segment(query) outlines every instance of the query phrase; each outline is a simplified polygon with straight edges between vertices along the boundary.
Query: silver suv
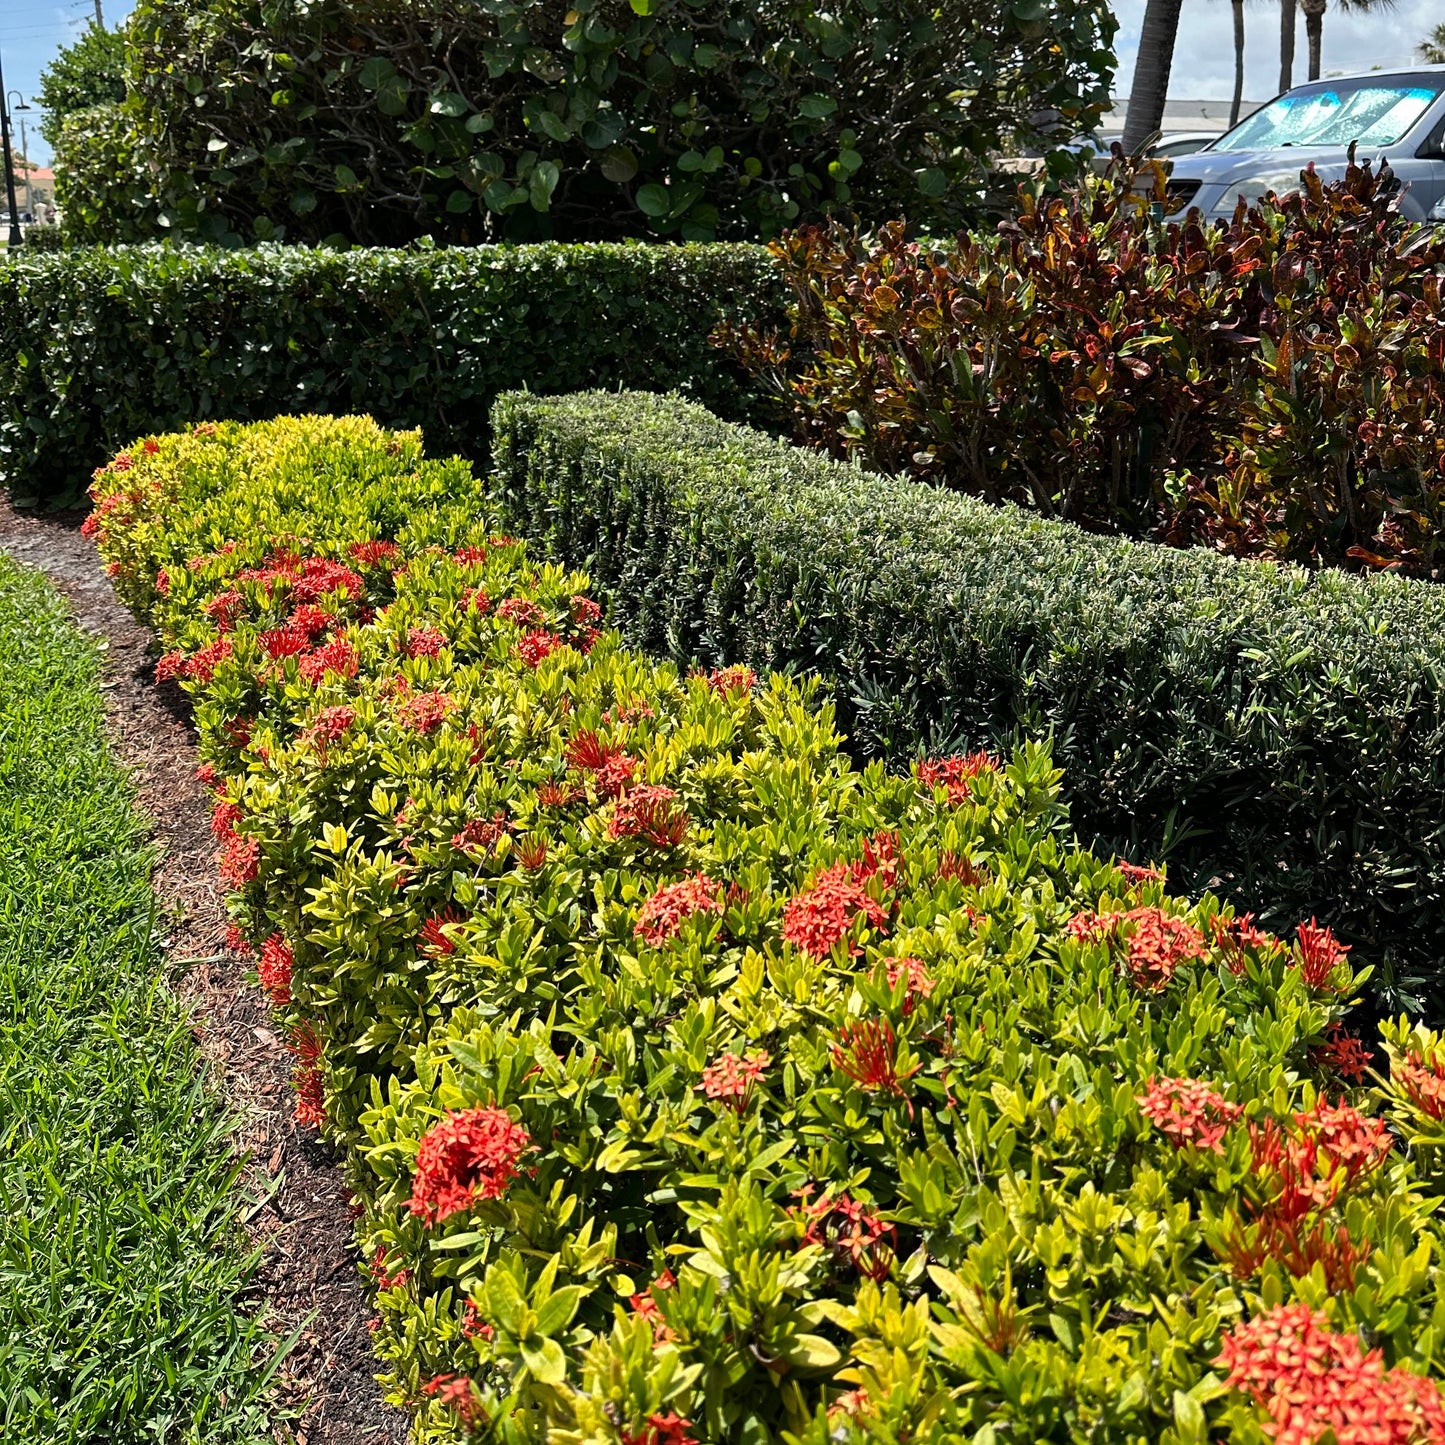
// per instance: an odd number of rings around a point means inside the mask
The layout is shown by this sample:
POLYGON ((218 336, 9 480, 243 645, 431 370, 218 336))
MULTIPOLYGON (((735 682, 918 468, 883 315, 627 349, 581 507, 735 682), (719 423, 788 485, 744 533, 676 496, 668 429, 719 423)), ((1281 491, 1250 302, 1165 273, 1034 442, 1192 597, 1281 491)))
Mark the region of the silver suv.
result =
POLYGON ((1410 220, 1445 221, 1445 66, 1419 66, 1407 70, 1373 72, 1355 77, 1312 82, 1282 94, 1201 151, 1176 159, 1170 181, 1170 194, 1214 220, 1232 215, 1239 195, 1252 202, 1271 190, 1281 195, 1299 188, 1299 173, 1311 160, 1323 180, 1338 179, 1344 175, 1350 143, 1357 144, 1357 160, 1387 161, 1404 188, 1399 210, 1410 220))

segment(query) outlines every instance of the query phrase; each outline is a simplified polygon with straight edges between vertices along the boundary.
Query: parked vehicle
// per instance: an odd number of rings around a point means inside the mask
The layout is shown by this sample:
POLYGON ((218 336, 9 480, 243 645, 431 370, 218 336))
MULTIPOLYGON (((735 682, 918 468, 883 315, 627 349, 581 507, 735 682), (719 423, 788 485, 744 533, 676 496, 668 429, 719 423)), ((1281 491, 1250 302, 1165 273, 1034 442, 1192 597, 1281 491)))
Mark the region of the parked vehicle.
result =
POLYGON ((1418 66, 1405 70, 1372 72, 1354 77, 1313 82, 1292 89, 1259 110, 1203 150, 1179 158, 1169 181, 1172 195, 1213 219, 1231 215, 1240 196, 1251 202, 1272 190, 1280 195, 1299 188, 1299 174, 1309 162, 1325 180, 1342 178, 1352 142, 1360 161, 1387 161, 1402 185, 1401 213, 1413 220, 1445 220, 1445 66, 1418 66))
POLYGON ((1218 132, 1175 132, 1164 134, 1159 141, 1151 150, 1152 155, 1159 158, 1168 158, 1197 153, 1220 138, 1218 132))

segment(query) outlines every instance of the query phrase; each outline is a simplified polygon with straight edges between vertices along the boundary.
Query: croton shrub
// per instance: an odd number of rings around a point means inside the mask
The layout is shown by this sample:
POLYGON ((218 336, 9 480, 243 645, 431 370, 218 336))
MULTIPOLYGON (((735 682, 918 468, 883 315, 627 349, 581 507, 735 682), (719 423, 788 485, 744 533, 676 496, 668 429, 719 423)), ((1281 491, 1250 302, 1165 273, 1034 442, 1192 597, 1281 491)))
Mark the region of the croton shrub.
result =
POLYGON ((192 695, 237 948, 250 952, 296 1054, 298 1112, 344 1149, 386 1384, 426 1441, 1042 1441, 1409 1441, 1445 1438, 1437 1375, 1445 1318, 1437 1205, 1445 1108, 1445 1048, 1399 1022, 1374 1052, 1345 1026, 1362 975, 1326 926, 1309 919, 1283 940, 1217 903, 1173 897, 1157 869, 1071 848, 1046 751, 919 758, 905 774, 851 767, 811 683, 729 669, 691 675, 623 649, 577 575, 538 561, 488 519, 486 497, 464 464, 423 461, 419 440, 354 418, 225 425, 140 441, 97 473, 92 530, 121 595, 160 637, 158 672, 192 695))
POLYGON ((1435 424, 1445 382, 1441 297, 1445 242, 1397 216, 1398 182, 1388 168, 1354 164, 1342 180, 1326 185, 1309 168, 1296 191, 1238 207, 1229 225, 1208 225, 1196 210, 1158 222, 1137 189, 1147 179, 1167 206, 1164 170, 1139 178, 1127 165, 1065 197, 1022 196, 1016 216, 992 234, 963 232, 951 240, 913 241, 899 222, 866 236, 835 223, 798 230, 771 245, 794 296, 789 337, 753 323, 723 327, 719 339, 769 381, 799 439, 890 472, 909 472, 993 501, 1012 500, 1052 517, 1241 555, 1436 575, 1445 527, 1445 442, 1435 424))

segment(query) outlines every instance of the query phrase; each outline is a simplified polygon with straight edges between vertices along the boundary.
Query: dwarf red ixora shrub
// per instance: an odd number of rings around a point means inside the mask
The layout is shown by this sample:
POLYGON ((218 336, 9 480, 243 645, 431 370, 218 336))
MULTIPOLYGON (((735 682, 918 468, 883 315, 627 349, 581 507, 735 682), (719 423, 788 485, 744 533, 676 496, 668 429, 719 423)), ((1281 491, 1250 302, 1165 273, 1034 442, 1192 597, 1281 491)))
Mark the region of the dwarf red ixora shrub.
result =
POLYGON ((385 1384, 427 1441, 600 1442, 1201 1441, 1437 1440, 1442 1244, 1434 1203, 1445 1142, 1445 1047, 1429 1032, 1391 1025, 1376 1059, 1343 1028, 1362 975, 1320 921, 1286 942, 1216 903, 1170 896, 1162 869, 1071 848, 1047 752, 926 758, 897 773, 851 767, 811 684, 743 671, 687 675, 624 650, 587 604, 584 578, 539 561, 497 527, 468 468, 423 460, 418 439, 347 418, 280 421, 156 439, 97 476, 97 542, 123 596, 153 627, 195 709, 235 933, 295 1050, 298 1113, 344 1150, 385 1384))

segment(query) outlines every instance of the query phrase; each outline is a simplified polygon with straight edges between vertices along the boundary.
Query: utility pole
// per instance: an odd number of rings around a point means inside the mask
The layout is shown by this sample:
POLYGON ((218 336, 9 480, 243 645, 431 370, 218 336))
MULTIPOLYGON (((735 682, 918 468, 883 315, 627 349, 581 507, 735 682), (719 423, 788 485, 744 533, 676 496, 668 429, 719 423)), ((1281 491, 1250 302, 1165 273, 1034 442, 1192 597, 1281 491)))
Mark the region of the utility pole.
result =
POLYGON ((15 180, 10 135, 8 103, 5 97, 3 74, 3 61, 0 61, 0 146, 3 150, 3 163, 9 215, 8 247, 15 248, 21 246, 23 241, 16 198, 15 180))
POLYGON ((95 24, 98 29, 104 29, 104 24, 102 6, 102 0, 95 0, 94 6, 95 12, 95 24))

